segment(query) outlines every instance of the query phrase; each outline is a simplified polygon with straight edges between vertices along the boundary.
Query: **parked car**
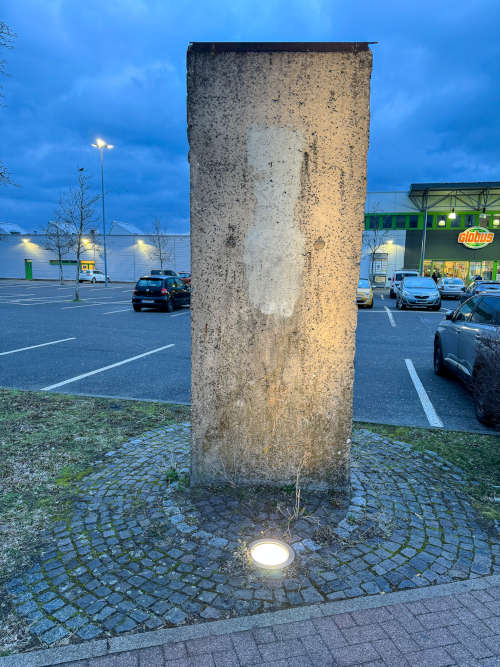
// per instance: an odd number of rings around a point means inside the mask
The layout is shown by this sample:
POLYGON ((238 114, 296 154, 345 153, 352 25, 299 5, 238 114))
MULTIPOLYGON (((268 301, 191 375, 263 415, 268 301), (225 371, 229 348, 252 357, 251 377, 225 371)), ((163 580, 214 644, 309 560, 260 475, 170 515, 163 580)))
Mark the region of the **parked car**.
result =
POLYGON ((177 277, 177 273, 175 271, 166 269, 153 269, 150 271, 150 275, 157 275, 170 276, 177 277))
POLYGON ((439 291, 442 298, 453 298, 460 299, 464 292, 465 288, 465 284, 463 280, 459 278, 451 277, 445 277, 438 280, 437 285, 439 291))
MULTIPOLYGON (((104 272, 97 270, 83 270, 85 271, 80 271, 79 276, 79 282, 88 281, 92 283, 101 282, 105 282, 105 276, 104 272)), ((111 282, 109 275, 108 276, 108 282, 111 282)))
POLYGON ((500 294, 491 293, 478 294, 470 298, 453 311, 447 311, 443 320, 438 326, 434 340, 434 370, 436 374, 442 376, 450 372, 463 381, 472 392, 477 418, 484 423, 500 422, 500 294))
POLYGON ((471 282, 463 293, 461 298, 463 302, 472 296, 473 296, 479 293, 484 293, 489 292, 500 293, 500 281, 475 280, 471 282))
POLYGON ((441 306, 441 296, 433 279, 428 277, 412 276, 405 276, 401 282, 397 291, 397 298, 396 307, 401 310, 408 308, 425 308, 433 310, 439 310, 441 306))
POLYGON ((358 306, 359 307, 373 308, 373 293, 371 285, 369 279, 360 278, 358 282, 356 298, 358 306))
POLYGON ((184 283, 189 284, 191 283, 191 273, 187 272, 180 272, 179 271, 178 276, 184 283))
POLYGON ((418 271, 414 270, 405 269, 401 269, 394 272, 391 279, 390 288, 390 297, 395 298, 400 284, 404 277, 409 276, 419 276, 418 271))
POLYGON ((178 278, 170 276, 161 276, 155 275, 142 277, 137 281, 132 298, 132 303, 134 311, 139 312, 143 307, 160 309, 170 313, 177 307, 190 304, 190 288, 178 278))

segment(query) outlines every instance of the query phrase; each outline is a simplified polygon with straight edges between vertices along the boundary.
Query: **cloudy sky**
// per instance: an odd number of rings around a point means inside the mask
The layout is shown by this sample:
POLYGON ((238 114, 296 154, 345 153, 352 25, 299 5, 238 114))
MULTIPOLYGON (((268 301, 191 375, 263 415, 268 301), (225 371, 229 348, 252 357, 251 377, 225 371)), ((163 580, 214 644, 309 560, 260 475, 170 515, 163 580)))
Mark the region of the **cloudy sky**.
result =
POLYGON ((77 169, 83 166, 93 178, 93 187, 99 188, 98 152, 89 145, 100 135, 117 148, 105 154, 106 200, 108 218, 128 221, 147 231, 156 215, 168 232, 189 232, 189 193, 185 109, 185 54, 189 41, 379 41, 374 47, 371 134, 368 164, 369 191, 406 190, 410 182, 500 180, 500 4, 494 0, 261 0, 1 0, 0 16, 17 34, 14 49, 3 54, 10 75, 3 83, 6 107, 0 109, 0 160, 6 163, 17 186, 0 189, 0 220, 19 224, 29 230, 43 227, 53 215, 59 195, 75 181, 77 169))

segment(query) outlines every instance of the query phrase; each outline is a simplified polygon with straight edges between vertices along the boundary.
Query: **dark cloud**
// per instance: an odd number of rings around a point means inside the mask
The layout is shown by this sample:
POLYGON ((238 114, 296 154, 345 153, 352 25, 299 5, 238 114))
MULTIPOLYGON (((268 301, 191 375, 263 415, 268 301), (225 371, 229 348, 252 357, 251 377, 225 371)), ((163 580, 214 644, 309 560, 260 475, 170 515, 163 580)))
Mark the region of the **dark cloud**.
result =
POLYGON ((83 167, 94 176, 93 187, 99 188, 98 153, 89 146, 98 135, 117 146, 105 155, 107 210, 111 218, 127 220, 146 230, 156 215, 170 231, 188 232, 189 194, 185 110, 185 53, 189 41, 345 40, 380 41, 373 49, 372 118, 368 173, 369 190, 406 189, 411 181, 500 180, 500 89, 498 78, 500 43, 496 35, 500 14, 497 0, 396 2, 392 0, 300 0, 271 0, 256 2, 229 0, 180 0, 175 3, 164 0, 22 0, 4 0, 2 18, 18 33, 14 51, 6 53, 10 77, 4 81, 6 108, 0 110, 2 133, 0 159, 7 163, 18 186, 0 191, 0 218, 29 228, 40 227, 52 217, 60 193, 74 182, 77 168, 83 167))

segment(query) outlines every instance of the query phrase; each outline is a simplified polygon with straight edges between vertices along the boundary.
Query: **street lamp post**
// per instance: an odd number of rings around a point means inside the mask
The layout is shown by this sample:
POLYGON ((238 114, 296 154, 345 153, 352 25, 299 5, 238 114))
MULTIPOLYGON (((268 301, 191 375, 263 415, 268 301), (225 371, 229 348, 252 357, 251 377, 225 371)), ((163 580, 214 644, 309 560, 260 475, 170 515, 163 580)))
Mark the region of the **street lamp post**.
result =
POLYGON ((106 241, 105 209, 104 194, 104 181, 103 158, 103 152, 105 148, 110 149, 115 147, 98 138, 92 146, 98 148, 100 151, 101 179, 102 197, 102 210, 103 232, 103 245, 104 257, 105 279, 105 287, 108 287, 107 256, 106 241))

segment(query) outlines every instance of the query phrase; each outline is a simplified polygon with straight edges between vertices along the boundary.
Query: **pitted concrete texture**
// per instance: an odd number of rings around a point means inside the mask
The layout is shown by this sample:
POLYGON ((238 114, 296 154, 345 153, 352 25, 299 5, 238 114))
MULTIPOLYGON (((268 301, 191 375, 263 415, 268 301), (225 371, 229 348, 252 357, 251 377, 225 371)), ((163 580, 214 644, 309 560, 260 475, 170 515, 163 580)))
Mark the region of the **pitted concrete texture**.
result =
POLYGON ((183 486, 189 465, 190 424, 160 428, 128 442, 107 457, 107 464, 83 480, 80 498, 69 522, 56 524, 40 561, 6 586, 18 613, 28 621, 32 632, 46 645, 104 637, 290 608, 331 600, 340 600, 500 573, 500 549, 497 536, 484 531, 464 493, 462 473, 432 453, 421 454, 403 443, 394 442, 365 430, 355 430, 352 449, 353 491, 349 508, 341 508, 314 493, 304 495, 300 520, 288 523, 295 496, 288 490, 254 490, 194 489, 192 494, 183 486), (245 543, 263 534, 279 535, 294 546, 297 556, 291 568, 280 578, 263 577, 250 567, 245 556, 245 543))
POLYGON ((359 272, 366 180, 366 156, 368 145, 371 54, 366 44, 300 45, 192 45, 188 53, 188 124, 191 176, 192 301, 192 393, 193 437, 192 482, 201 485, 212 482, 275 484, 293 483, 299 471, 304 486, 313 489, 335 488, 339 496, 348 489, 356 307, 354 278, 359 272), (206 289, 215 282, 218 290, 206 289))

